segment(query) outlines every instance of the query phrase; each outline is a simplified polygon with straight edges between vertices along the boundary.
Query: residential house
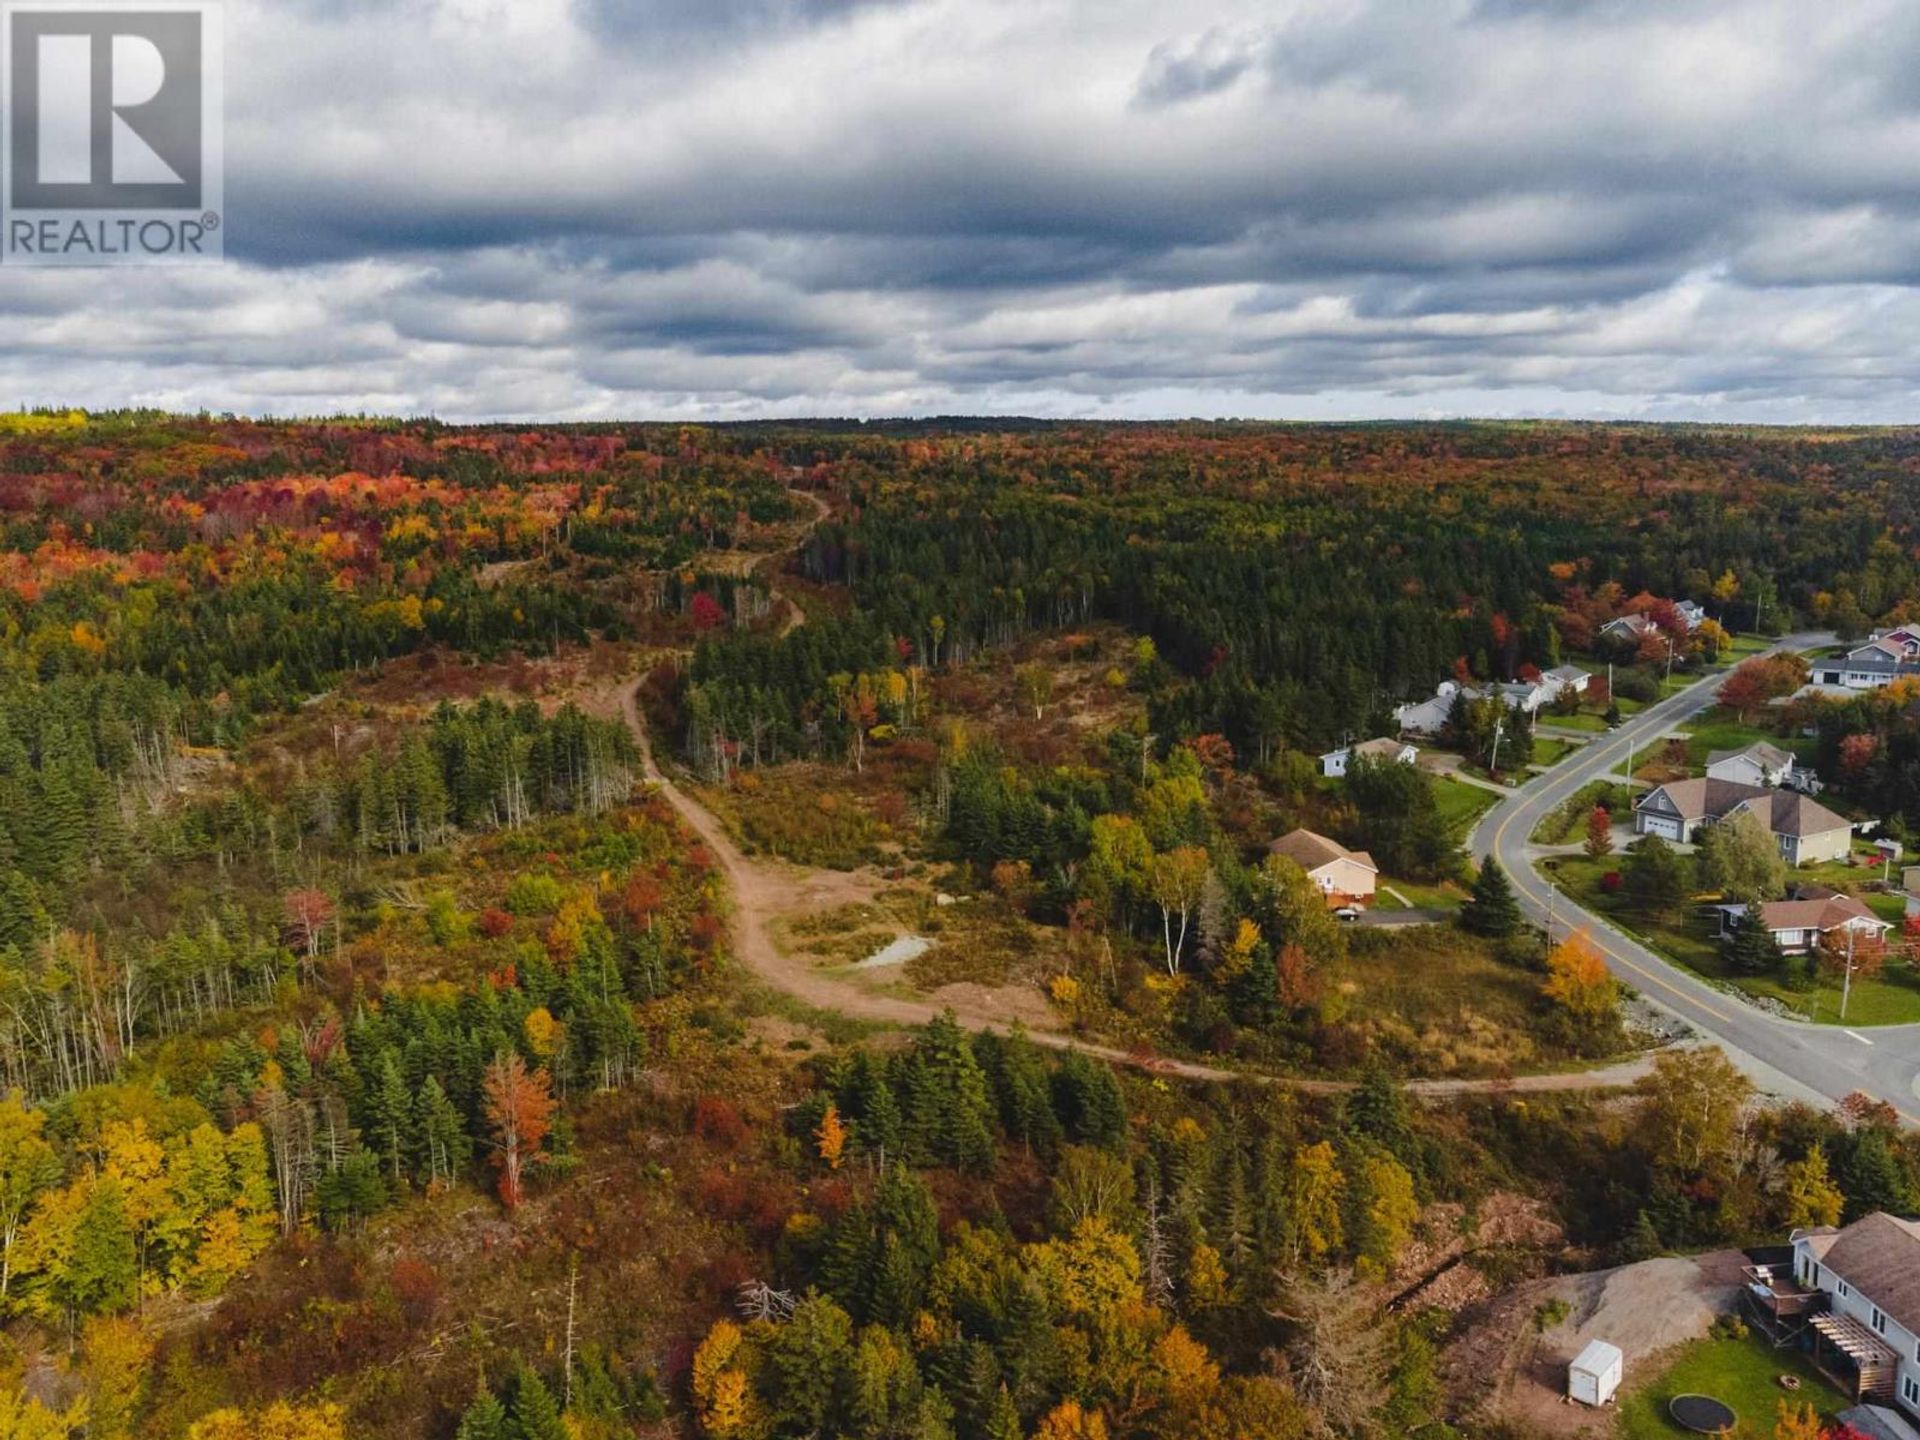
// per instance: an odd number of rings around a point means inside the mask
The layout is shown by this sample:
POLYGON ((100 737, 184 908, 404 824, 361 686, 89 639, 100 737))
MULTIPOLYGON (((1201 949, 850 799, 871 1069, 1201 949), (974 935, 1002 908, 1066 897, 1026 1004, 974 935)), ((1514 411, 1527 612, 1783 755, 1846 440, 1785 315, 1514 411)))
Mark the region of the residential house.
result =
MULTIPOLYGON (((1634 613, 1617 617, 1603 625, 1598 632, 1600 637, 1628 643, 1637 643, 1647 635, 1658 633, 1661 627, 1645 613, 1634 613)), ((1702 606, 1689 600, 1682 600, 1674 603, 1674 610, 1685 632, 1691 634, 1708 617, 1702 606)))
POLYGON ((1593 677, 1591 673, 1575 665, 1564 664, 1544 673, 1542 679, 1552 686, 1548 700, 1559 699, 1565 692, 1572 691, 1584 697, 1593 677))
POLYGON ((1323 776, 1336 778, 1344 776, 1353 758, 1361 757, 1380 763, 1416 764, 1419 751, 1413 746, 1402 741, 1383 737, 1370 740, 1322 754, 1320 758, 1323 776))
POLYGON ((1303 828, 1276 839, 1269 846, 1270 853, 1283 856, 1298 864, 1326 897, 1331 909, 1349 909, 1371 904, 1376 891, 1379 870, 1367 852, 1349 850, 1327 837, 1303 828))
POLYGON ((1448 724, 1456 697, 1462 695, 1470 701, 1496 696, 1510 707, 1517 707, 1532 716, 1570 689, 1582 691, 1591 679, 1590 673, 1570 665, 1563 665, 1542 675, 1536 680, 1463 686, 1452 680, 1442 681, 1431 699, 1400 705, 1393 713, 1394 722, 1402 734, 1431 736, 1440 734, 1448 724))
POLYGON ((1796 760, 1790 752, 1768 742, 1759 741, 1740 749, 1710 752, 1706 772, 1707 778, 1728 781, 1750 786, 1776 787, 1794 784, 1796 760))
POLYGON ((1809 1351, 1815 1364, 1859 1402, 1896 1406, 1910 1417, 1920 1417, 1920 1222, 1876 1211, 1841 1229, 1825 1226, 1795 1230, 1779 1262, 1747 1266, 1743 1303, 1760 1330, 1777 1345, 1798 1344, 1809 1351))
POLYGON ((1785 861, 1798 865, 1845 859, 1851 850, 1852 824, 1815 800, 1794 791, 1709 777, 1672 782, 1656 787, 1635 804, 1635 833, 1693 844, 1701 827, 1721 822, 1743 811, 1755 814, 1775 837, 1785 861))
POLYGON ((1903 870, 1902 890, 1905 900, 1905 914, 1910 918, 1920 914, 1920 867, 1908 867, 1903 870))
POLYGON ((1844 656, 1816 659, 1812 664, 1812 686, 1850 691, 1882 688, 1898 679, 1920 675, 1920 627, 1903 627, 1885 632, 1877 632, 1864 643, 1848 651, 1844 656))
MULTIPOLYGON (((1843 945, 1850 930, 1857 941, 1880 940, 1893 928, 1857 899, 1815 887, 1809 887, 1822 893, 1804 893, 1797 898, 1760 905, 1757 916, 1786 954, 1806 954, 1817 950, 1825 938, 1835 934, 1843 945)), ((1743 905, 1719 905, 1722 938, 1726 937, 1749 908, 1743 905)))
POLYGON ((1620 616, 1603 624, 1598 633, 1600 637, 1621 642, 1636 643, 1649 634, 1657 632, 1659 627, 1647 615, 1637 613, 1620 616))

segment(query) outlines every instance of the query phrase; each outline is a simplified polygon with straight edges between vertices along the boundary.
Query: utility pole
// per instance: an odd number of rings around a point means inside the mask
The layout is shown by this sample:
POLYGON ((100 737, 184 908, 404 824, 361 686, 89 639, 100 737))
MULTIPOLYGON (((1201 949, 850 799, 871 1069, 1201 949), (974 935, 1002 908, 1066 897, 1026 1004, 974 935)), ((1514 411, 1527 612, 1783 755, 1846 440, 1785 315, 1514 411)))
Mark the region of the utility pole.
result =
POLYGON ((1498 752, 1503 732, 1504 721, 1497 719, 1489 767, 1490 773, 1497 775, 1498 771, 1498 752))
POLYGON ((1849 922, 1846 966, 1843 975, 1843 993, 1840 1008, 1840 1017, 1843 1022, 1846 1017, 1850 994, 1851 977, 1854 969, 1854 949, 1857 932, 1853 925, 1849 922))
POLYGON ((1670 682, 1672 666, 1675 652, 1674 637, 1670 635, 1667 638, 1667 653, 1665 679, 1670 682))

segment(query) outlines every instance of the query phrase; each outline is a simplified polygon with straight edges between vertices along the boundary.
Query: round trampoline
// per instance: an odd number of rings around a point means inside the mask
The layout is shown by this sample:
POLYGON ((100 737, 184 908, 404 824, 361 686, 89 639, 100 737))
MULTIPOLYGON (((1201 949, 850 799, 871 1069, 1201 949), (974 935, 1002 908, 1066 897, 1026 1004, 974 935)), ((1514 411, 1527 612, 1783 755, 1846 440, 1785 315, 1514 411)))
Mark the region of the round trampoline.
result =
POLYGON ((1686 1430, 1701 1434, 1718 1434, 1730 1431, 1736 1423, 1735 1411, 1722 1402, 1707 1396, 1695 1394, 1682 1394, 1674 1397, 1669 1403, 1669 1413, 1674 1422, 1686 1430))

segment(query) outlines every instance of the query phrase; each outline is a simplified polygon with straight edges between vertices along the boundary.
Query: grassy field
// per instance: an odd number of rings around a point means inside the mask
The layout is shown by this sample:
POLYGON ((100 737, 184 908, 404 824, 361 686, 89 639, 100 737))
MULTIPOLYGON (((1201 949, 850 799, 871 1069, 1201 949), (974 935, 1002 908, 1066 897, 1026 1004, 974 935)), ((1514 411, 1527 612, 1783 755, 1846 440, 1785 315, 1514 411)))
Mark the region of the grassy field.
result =
POLYGON ((1736 1413, 1738 1434, 1763 1435, 1773 1432, 1780 1402, 1812 1403, 1824 1421, 1847 1404, 1837 1391, 1796 1351, 1771 1349, 1755 1338, 1743 1339, 1702 1339, 1681 1347, 1665 1370, 1621 1400, 1618 1416, 1621 1433, 1630 1440, 1694 1440, 1691 1433, 1676 1425, 1667 1414, 1668 1401, 1680 1394, 1704 1394, 1728 1404, 1736 1413), (1792 1373, 1803 1381, 1799 1390, 1791 1394, 1779 1387, 1778 1376, 1792 1373))
POLYGON ((1793 989, 1774 978, 1736 975, 1728 970, 1710 920, 1699 914, 1701 904, 1685 905, 1671 917, 1653 917, 1637 911, 1621 894, 1606 894, 1600 885, 1604 874, 1622 869, 1625 857, 1616 855, 1597 862, 1582 856, 1561 856, 1543 865, 1543 873, 1584 906, 1638 937, 1654 951, 1710 979, 1730 983, 1751 995, 1771 997, 1817 1023, 1871 1026, 1920 1022, 1920 969, 1903 961, 1890 961, 1880 977, 1868 980, 1855 979, 1844 1018, 1840 1013, 1841 987, 1822 974, 1810 989, 1793 989))
POLYGON ((1382 876, 1374 907, 1382 910, 1415 909, 1457 910, 1467 898, 1467 892, 1452 883, 1429 884, 1398 879, 1382 876), (1406 904, 1387 893, 1389 887, 1405 898, 1406 904))
POLYGON ((1543 735, 1536 735, 1533 747, 1533 764, 1552 767, 1578 747, 1572 742, 1543 735))
POLYGON ((1370 1049, 1402 1074, 1434 1076, 1486 1076, 1556 1069, 1574 1059, 1543 1033, 1539 975, 1495 958, 1491 947, 1447 925, 1399 931, 1358 929, 1349 933, 1349 955, 1328 969, 1330 995, 1327 1002, 1366 1034, 1370 1049))
POLYGON ((1547 726, 1590 733, 1604 732, 1608 728, 1602 714, 1597 712, 1583 711, 1571 715, 1549 714, 1542 717, 1538 723, 1547 726))
POLYGON ((1437 808, 1451 835, 1463 840, 1479 818, 1500 801, 1499 795, 1482 787, 1455 780, 1439 779, 1434 787, 1437 808))
POLYGON ((1617 816, 1630 814, 1633 795, 1627 787, 1596 780, 1584 786, 1553 812, 1549 813, 1536 827, 1531 839, 1535 844, 1564 844, 1584 837, 1588 816, 1595 805, 1604 805, 1617 816))
POLYGON ((1686 735, 1689 761, 1697 769, 1704 769, 1708 754, 1714 751, 1739 749, 1751 744, 1763 741, 1787 750, 1803 760, 1811 757, 1813 741, 1800 737, 1784 739, 1769 730, 1740 722, 1734 714, 1719 706, 1704 712, 1681 728, 1686 735))

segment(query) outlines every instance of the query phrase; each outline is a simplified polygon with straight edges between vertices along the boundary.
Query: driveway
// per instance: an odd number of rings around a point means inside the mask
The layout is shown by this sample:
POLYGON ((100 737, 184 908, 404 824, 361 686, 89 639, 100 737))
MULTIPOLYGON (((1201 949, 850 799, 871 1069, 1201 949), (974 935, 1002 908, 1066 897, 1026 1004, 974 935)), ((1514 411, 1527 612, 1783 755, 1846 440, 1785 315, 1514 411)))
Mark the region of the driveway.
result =
MULTIPOLYGON (((1542 851, 1529 840, 1538 822, 1583 786, 1617 768, 1631 749, 1643 752, 1660 734, 1712 705, 1722 676, 1711 676, 1647 708, 1520 789, 1482 818, 1469 839, 1475 856, 1495 855, 1511 878, 1524 912, 1556 937, 1583 927, 1618 978, 1637 989, 1649 1002, 1714 1040, 1765 1092, 1828 1106, 1857 1090, 1893 1105, 1907 1123, 1920 1125, 1920 1025, 1851 1029, 1780 1018, 1712 985, 1550 888, 1533 867, 1542 851)), ((1776 648, 1798 650, 1835 643, 1831 635, 1801 634, 1784 638, 1776 648)))

